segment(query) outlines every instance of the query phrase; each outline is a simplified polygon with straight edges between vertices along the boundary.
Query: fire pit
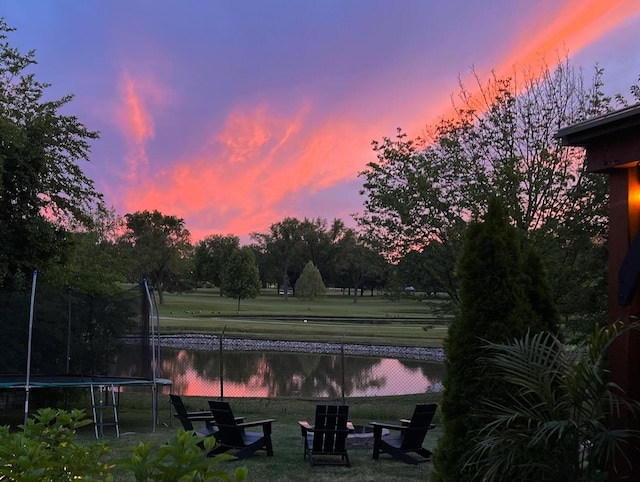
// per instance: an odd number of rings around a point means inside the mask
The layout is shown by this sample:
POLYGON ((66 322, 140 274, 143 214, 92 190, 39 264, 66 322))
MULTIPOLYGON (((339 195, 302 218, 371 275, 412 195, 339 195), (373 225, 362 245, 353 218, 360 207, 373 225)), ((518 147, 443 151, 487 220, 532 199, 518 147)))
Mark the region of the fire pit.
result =
MULTIPOLYGON (((354 430, 350 432, 347 438, 347 449, 372 449, 374 442, 373 428, 365 425, 354 425, 354 430)), ((389 434, 389 430, 384 428, 382 430, 382 435, 386 435, 389 434)))

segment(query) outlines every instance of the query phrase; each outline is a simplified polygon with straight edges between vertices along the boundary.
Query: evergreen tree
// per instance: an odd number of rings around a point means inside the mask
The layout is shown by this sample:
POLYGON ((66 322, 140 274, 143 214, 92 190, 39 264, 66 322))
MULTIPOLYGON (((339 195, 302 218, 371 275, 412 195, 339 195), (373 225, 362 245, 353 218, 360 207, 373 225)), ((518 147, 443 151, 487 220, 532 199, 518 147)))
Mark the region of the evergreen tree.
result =
POLYGON ((260 278, 255 256, 250 247, 243 247, 233 252, 226 266, 223 274, 221 287, 225 295, 236 298, 237 300, 237 310, 240 311, 240 303, 241 299, 250 298, 254 298, 259 295, 261 286, 260 278))
POLYGON ((488 375, 479 362, 485 342, 505 342, 523 335, 528 331, 535 333, 542 331, 557 332, 557 316, 540 262, 533 251, 523 248, 518 230, 511 225, 505 208, 498 199, 491 199, 484 221, 471 223, 468 228, 457 272, 460 282, 460 311, 452 323, 445 344, 446 358, 446 377, 441 409, 443 414, 444 434, 440 439, 434 457, 434 480, 452 482, 472 480, 472 475, 463 469, 473 433, 483 425, 483 417, 473 411, 480 398, 500 397, 502 387, 492 384, 488 375))
POLYGON ((300 296, 301 299, 311 301, 315 299, 326 295, 326 288, 319 270, 311 260, 305 266, 295 286, 296 296, 300 296))

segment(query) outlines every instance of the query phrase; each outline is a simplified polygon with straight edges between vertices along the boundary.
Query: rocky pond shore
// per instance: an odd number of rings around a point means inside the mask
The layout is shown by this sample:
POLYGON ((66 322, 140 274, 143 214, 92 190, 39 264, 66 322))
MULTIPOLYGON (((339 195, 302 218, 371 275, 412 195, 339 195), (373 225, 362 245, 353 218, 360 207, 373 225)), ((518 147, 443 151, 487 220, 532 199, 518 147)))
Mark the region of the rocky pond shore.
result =
MULTIPOLYGON (((349 355, 370 356, 442 362, 444 358, 443 348, 398 346, 349 344, 314 342, 263 340, 224 338, 222 344, 224 350, 251 351, 271 351, 331 354, 340 354, 343 349, 345 354, 349 355)), ((160 335, 160 344, 165 347, 212 351, 220 349, 220 341, 218 336, 203 334, 160 335)))

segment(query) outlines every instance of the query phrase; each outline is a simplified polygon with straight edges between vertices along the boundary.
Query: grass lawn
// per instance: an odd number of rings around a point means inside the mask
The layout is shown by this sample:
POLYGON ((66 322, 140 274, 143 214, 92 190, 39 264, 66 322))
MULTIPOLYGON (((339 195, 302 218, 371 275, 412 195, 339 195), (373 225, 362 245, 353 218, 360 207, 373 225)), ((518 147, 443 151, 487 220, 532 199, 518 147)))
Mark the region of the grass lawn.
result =
POLYGON ((441 347, 448 327, 450 315, 442 310, 446 305, 441 299, 422 303, 414 299, 391 301, 378 296, 371 297, 366 295, 353 304, 353 298, 337 292, 331 293, 324 299, 311 302, 290 298, 287 302, 273 290, 264 290, 262 295, 254 299, 242 300, 241 309, 237 311, 236 300, 220 296, 217 291, 201 289, 193 293, 179 295, 175 294, 165 294, 165 303, 159 307, 162 333, 204 333, 219 334, 225 329, 225 335, 230 337, 309 341, 326 341, 371 344, 441 347))
MULTIPOLYGON (((303 403, 299 400, 273 399, 230 399, 235 414, 245 416, 247 421, 268 418, 275 418, 272 437, 275 457, 268 457, 262 450, 247 459, 222 463, 221 467, 228 467, 230 473, 236 466, 248 467, 250 481, 281 481, 285 480, 316 481, 425 481, 431 468, 429 463, 414 466, 393 460, 390 456, 383 454, 378 462, 371 460, 372 449, 350 450, 351 467, 311 466, 303 457, 298 420, 313 420, 315 401, 309 400, 303 403)), ((103 438, 113 449, 112 458, 125 457, 128 453, 127 447, 135 445, 140 441, 152 440, 158 444, 163 444, 168 441, 179 425, 176 419, 170 420, 168 402, 164 399, 161 417, 162 425, 151 433, 148 407, 148 402, 132 400, 123 395, 121 414, 121 426, 122 436, 118 439, 109 434, 103 438)), ((372 421, 388 421, 397 423, 398 419, 410 416, 416 403, 439 402, 439 394, 427 394, 398 397, 363 398, 349 400, 350 418, 354 424, 366 424, 372 421)), ((207 407, 206 398, 189 397, 185 400, 191 410, 207 407)), ((441 430, 437 427, 428 434, 425 447, 433 449, 441 430)), ((116 481, 131 481, 132 477, 116 470, 114 474, 116 481)), ((95 441, 92 432, 88 430, 79 436, 88 442, 95 441)))

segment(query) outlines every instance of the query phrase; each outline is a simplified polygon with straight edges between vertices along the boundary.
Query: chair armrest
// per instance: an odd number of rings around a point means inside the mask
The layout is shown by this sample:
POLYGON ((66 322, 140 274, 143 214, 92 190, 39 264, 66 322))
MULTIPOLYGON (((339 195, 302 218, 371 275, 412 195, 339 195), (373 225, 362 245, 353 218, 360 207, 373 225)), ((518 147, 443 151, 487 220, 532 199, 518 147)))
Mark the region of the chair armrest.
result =
MULTIPOLYGON (((401 419, 399 420, 403 426, 407 426, 410 425, 411 420, 409 419, 401 419)), ((430 424, 428 428, 429 428, 429 430, 436 428, 434 424, 430 424)))
POLYGON ((238 423, 237 426, 242 428, 251 427, 262 425, 269 425, 277 420, 273 419, 264 419, 266 420, 261 420, 248 422, 238 423))
POLYGON ((395 430, 406 430, 406 426, 388 423, 378 422, 371 422, 369 425, 375 428, 376 427, 385 428, 395 430))
POLYGON ((213 416, 211 411, 209 410, 203 410, 199 411, 189 411, 187 412, 187 416, 191 417, 192 416, 203 416, 207 415, 211 417, 213 416))
POLYGON ((303 428, 308 431, 312 431, 313 429, 313 427, 306 421, 298 421, 299 425, 303 428))
MULTIPOLYGON (((211 412, 202 412, 202 414, 194 415, 187 415, 186 419, 190 421, 198 421, 213 422, 214 418, 211 412)), ((179 414, 174 414, 175 417, 179 419, 182 418, 179 414)))

